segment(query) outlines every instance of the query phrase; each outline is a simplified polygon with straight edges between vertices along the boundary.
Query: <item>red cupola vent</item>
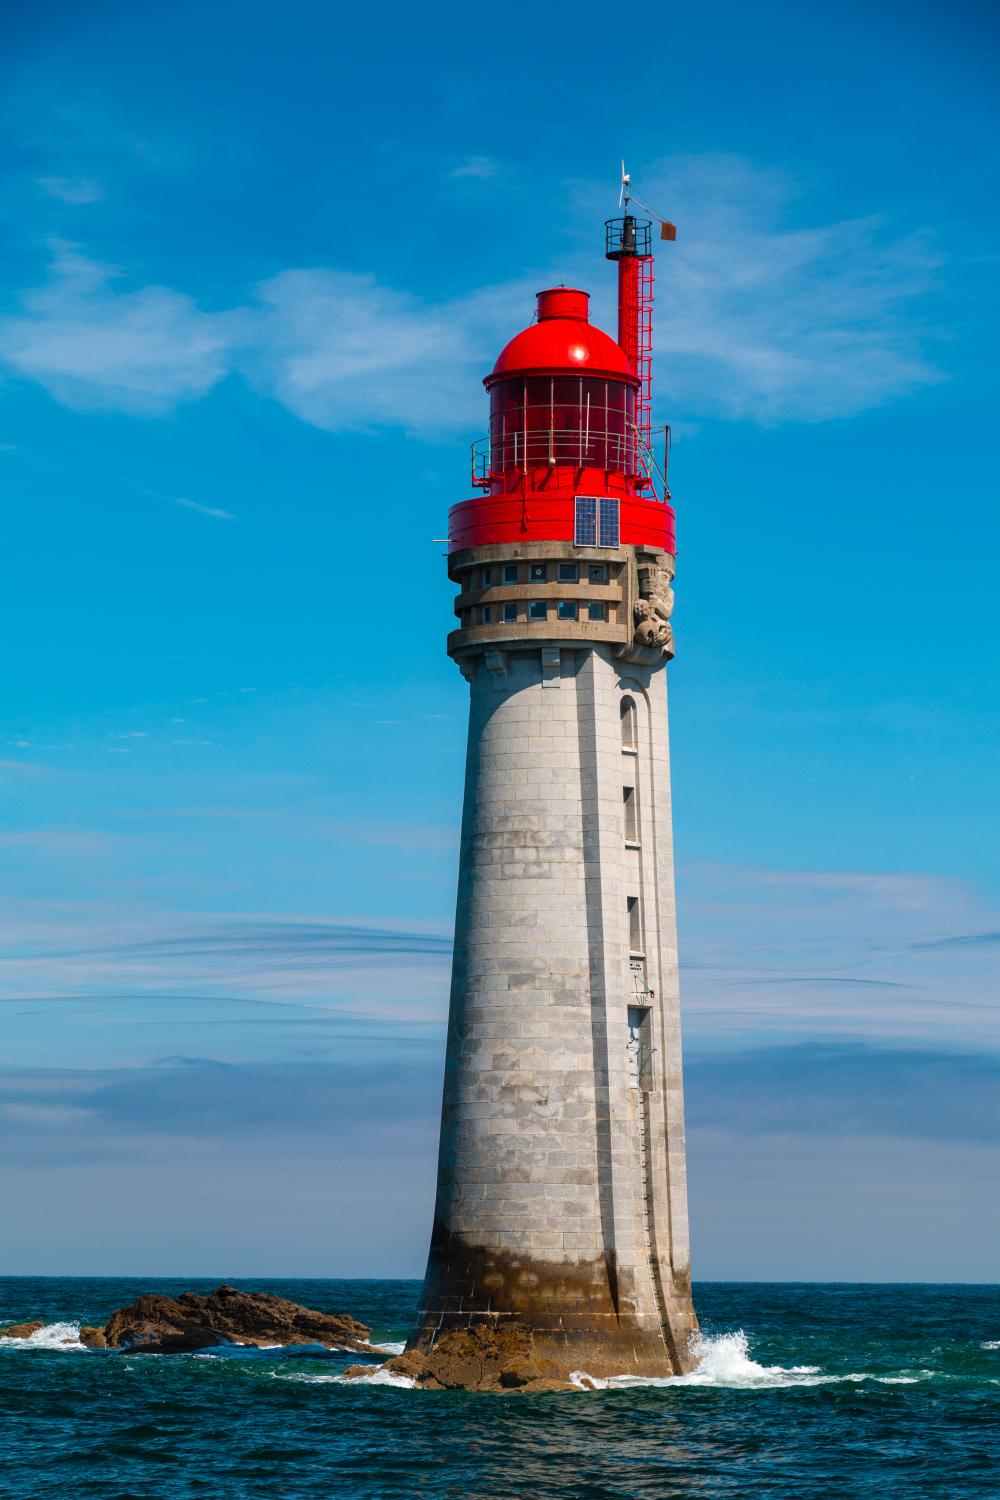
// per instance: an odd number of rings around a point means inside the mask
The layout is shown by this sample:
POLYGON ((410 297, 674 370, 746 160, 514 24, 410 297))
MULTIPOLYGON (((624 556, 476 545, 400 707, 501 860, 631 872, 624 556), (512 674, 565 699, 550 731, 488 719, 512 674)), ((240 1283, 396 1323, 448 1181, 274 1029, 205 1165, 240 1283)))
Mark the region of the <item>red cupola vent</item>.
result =
POLYGON ((536 375, 570 372, 620 380, 636 387, 639 382, 624 350, 607 334, 588 321, 589 293, 576 289, 560 287, 543 290, 537 294, 537 321, 514 337, 502 351, 485 383, 488 388, 499 379, 529 373, 536 375))

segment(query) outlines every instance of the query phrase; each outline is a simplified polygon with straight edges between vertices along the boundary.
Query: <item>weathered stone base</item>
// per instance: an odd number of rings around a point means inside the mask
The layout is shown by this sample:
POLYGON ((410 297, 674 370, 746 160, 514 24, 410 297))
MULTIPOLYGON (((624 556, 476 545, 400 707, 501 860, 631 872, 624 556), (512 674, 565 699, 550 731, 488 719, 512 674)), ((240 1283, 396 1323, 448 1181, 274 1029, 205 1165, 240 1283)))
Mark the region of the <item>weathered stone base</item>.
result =
POLYGON ((652 1318, 639 1311, 642 1302, 631 1285, 623 1284, 605 1258, 587 1262, 545 1261, 470 1244, 460 1236, 435 1237, 416 1324, 406 1350, 430 1358, 457 1335, 472 1329, 489 1330, 500 1339, 519 1333, 529 1335, 539 1377, 564 1382, 577 1370, 602 1378, 622 1374, 661 1377, 683 1373, 693 1362, 689 1353, 690 1336, 698 1329, 689 1289, 671 1286, 664 1300, 666 1319, 652 1318))

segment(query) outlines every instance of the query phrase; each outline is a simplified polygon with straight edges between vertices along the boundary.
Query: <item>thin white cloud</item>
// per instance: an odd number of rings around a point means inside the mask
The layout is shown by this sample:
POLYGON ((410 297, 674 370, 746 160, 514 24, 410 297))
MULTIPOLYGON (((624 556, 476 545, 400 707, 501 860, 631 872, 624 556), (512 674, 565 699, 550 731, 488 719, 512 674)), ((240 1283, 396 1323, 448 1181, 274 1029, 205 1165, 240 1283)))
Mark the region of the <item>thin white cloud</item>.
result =
POLYGON ((64 177, 45 177, 38 179, 39 186, 52 197, 72 205, 88 205, 102 200, 105 195, 104 190, 100 183, 94 179, 85 177, 68 178, 64 177))
MULTIPOLYGON (((188 296, 167 286, 120 290, 115 273, 62 246, 48 284, 25 295, 23 313, 0 323, 0 360, 71 406, 149 413, 202 396, 234 368, 304 421, 327 430, 371 432, 391 425, 428 439, 481 427, 484 409, 480 380, 507 339, 530 319, 539 278, 513 281, 444 301, 423 301, 414 291, 381 285, 373 276, 329 267, 284 270, 256 287, 255 303, 223 314, 204 314, 188 296)), ((803 227, 801 208, 792 222, 793 182, 737 157, 704 156, 669 159, 642 176, 643 195, 679 223, 679 239, 659 254, 655 331, 657 408, 682 424, 718 417, 768 423, 846 418, 945 378, 925 352, 931 336, 920 302, 932 288, 936 261, 920 234, 899 235, 877 218, 846 219, 803 227)), ((593 229, 606 212, 605 193, 589 183, 569 188, 589 234, 550 277, 593 287, 596 321, 613 326, 613 281, 596 254, 593 229)), ((453 176, 487 176, 494 164, 478 156, 454 169, 453 176)))
POLYGON ((185 497, 175 497, 173 502, 177 505, 216 519, 231 521, 235 519, 235 515, 221 508, 210 507, 185 497))
MULTIPOLYGON (((372 276, 320 269, 285 271, 256 289, 264 310, 257 324, 247 370, 252 380, 305 421, 329 430, 372 431, 385 425, 404 425, 412 434, 426 436, 481 417, 482 393, 477 380, 488 357, 489 340, 482 337, 484 322, 491 323, 489 308, 478 298, 432 306, 407 293, 381 286, 372 276)), ((508 332, 521 314, 508 307, 508 332)), ((502 343, 506 335, 498 329, 494 336, 502 343)))
POLYGON ((660 356, 658 384, 662 408, 690 418, 718 415, 769 424, 784 420, 815 421, 851 416, 944 378, 923 351, 928 330, 918 302, 931 290, 938 261, 921 234, 895 235, 884 221, 870 216, 793 228, 789 210, 798 193, 792 180, 733 156, 693 156, 664 161, 643 178, 643 197, 680 226, 676 244, 659 246, 655 347, 660 356))
POLYGON ((36 380, 58 400, 76 409, 113 409, 135 414, 160 414, 180 402, 200 398, 226 374, 234 328, 232 316, 203 314, 191 298, 167 287, 148 286, 135 291, 119 291, 114 284, 118 270, 90 261, 71 247, 58 244, 48 284, 25 295, 22 315, 0 320, 0 359, 22 376, 36 380))
POLYGON ((487 156, 481 155, 475 155, 453 169, 449 175, 454 178, 470 178, 487 180, 497 175, 500 170, 499 165, 487 156))

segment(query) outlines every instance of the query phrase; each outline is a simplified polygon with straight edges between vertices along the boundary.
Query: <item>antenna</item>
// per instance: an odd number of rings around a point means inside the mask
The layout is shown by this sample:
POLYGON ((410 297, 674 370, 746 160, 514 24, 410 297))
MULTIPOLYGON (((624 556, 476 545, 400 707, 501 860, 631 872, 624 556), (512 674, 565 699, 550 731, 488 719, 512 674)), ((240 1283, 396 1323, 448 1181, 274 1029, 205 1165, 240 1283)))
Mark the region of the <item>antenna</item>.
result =
POLYGON ((621 178, 619 198, 619 208, 624 207, 626 214, 628 213, 631 194, 630 185, 630 174, 626 172, 623 158, 621 164, 621 178))

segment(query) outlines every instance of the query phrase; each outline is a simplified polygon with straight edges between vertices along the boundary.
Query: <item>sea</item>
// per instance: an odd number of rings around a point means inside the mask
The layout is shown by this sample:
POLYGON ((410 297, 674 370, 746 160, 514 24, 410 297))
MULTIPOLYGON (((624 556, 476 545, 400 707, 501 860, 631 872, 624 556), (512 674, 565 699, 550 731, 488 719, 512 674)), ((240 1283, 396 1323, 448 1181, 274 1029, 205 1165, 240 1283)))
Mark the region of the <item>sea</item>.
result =
MULTIPOLYGON (((350 1500, 636 1500, 821 1497, 831 1500, 955 1500, 1000 1496, 1000 1286, 712 1283, 695 1286, 702 1331, 693 1372, 670 1380, 614 1379, 562 1393, 496 1395, 425 1391, 376 1370, 362 1382, 343 1380, 342 1370, 359 1356, 313 1347, 205 1351, 177 1357, 85 1351, 77 1337, 81 1323, 99 1323, 142 1291, 210 1291, 217 1281, 91 1278, 0 1278, 0 1324, 43 1317, 46 1325, 29 1340, 0 1340, 0 1496, 178 1500, 182 1497, 346 1497, 350 1500)), ((402 1348, 420 1286, 415 1280, 257 1280, 232 1283, 273 1292, 324 1311, 346 1311, 370 1324, 385 1356, 402 1348)))

